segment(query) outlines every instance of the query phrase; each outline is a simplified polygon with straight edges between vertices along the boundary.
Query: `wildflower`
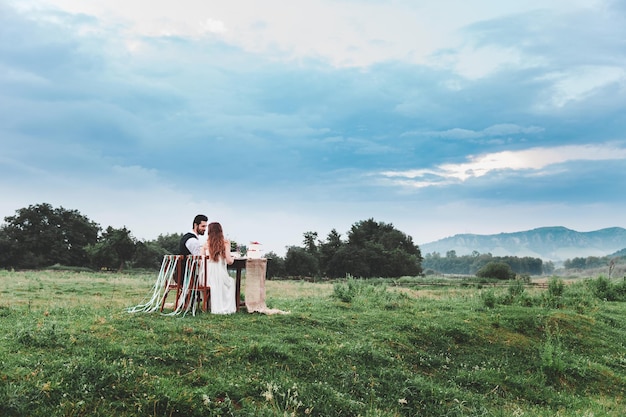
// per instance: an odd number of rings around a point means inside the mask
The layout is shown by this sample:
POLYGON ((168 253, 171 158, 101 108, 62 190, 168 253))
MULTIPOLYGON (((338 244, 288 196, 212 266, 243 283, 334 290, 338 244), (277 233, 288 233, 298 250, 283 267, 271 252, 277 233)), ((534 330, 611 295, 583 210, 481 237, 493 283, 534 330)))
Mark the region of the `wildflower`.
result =
POLYGON ((405 399, 407 398, 402 398, 398 400, 398 403, 402 405, 405 405, 409 402, 405 399))
POLYGON ((51 386, 51 382, 47 382, 45 383, 44 383, 41 389, 42 393, 43 391, 47 397, 50 397, 50 393, 52 390, 51 386))
POLYGON ((278 391, 278 389, 277 385, 270 382, 268 382, 267 385, 267 391, 263 392, 263 394, 262 394, 268 402, 273 400, 273 394, 278 391))

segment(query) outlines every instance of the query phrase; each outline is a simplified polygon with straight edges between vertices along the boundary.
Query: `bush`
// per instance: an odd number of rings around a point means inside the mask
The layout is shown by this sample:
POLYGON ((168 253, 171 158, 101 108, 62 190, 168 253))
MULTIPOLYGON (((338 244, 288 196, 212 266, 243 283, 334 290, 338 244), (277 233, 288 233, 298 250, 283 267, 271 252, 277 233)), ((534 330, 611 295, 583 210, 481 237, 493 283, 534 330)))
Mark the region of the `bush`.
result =
POLYGON ((610 281, 606 278, 601 276, 594 280, 589 280, 589 285, 594 295, 601 300, 612 301, 614 300, 614 295, 612 291, 612 286, 610 281))
POLYGON ((488 290, 482 292, 481 294, 481 298, 485 306, 489 308, 494 308, 496 304, 497 300, 497 298, 493 290, 492 289, 488 289, 488 290))
POLYGON ((558 383, 559 378, 565 371, 566 367, 564 358, 565 358, 566 353, 561 344, 557 327, 555 335, 549 329, 546 333, 546 339, 540 351, 541 365, 542 370, 548 382, 552 384, 558 383))
POLYGON ((564 291, 564 284, 563 280, 557 278, 553 278, 549 280, 548 287, 548 295, 551 297, 560 297, 563 295, 564 291))
POLYGON ((544 295, 543 305, 549 308, 562 308, 565 304, 563 297, 562 298, 565 288, 564 283, 561 279, 555 278, 551 278, 548 283, 548 290, 546 295, 544 295))
POLYGON ((510 284, 508 288, 508 292, 512 297, 516 297, 522 294, 525 290, 524 283, 520 280, 516 280, 510 284))
POLYGON ((387 285, 372 285, 371 280, 355 279, 349 276, 345 282, 335 283, 333 289, 333 297, 345 303, 371 306, 376 305, 386 309, 393 309, 399 306, 400 304, 408 299, 405 293, 387 291, 387 285))
POLYGON ((610 301, 626 301, 626 280, 619 283, 614 283, 604 277, 601 276, 596 279, 587 281, 587 286, 595 297, 601 300, 610 301))
POLYGON ((507 263, 501 262, 489 262, 477 271, 476 274, 477 277, 486 278, 493 278, 501 280, 510 280, 515 278, 515 274, 507 263))
POLYGON ((371 292, 374 288, 372 285, 366 284, 361 280, 356 280, 350 277, 346 281, 342 283, 335 283, 333 287, 333 297, 343 302, 350 303, 358 296, 364 295, 367 292, 371 292))

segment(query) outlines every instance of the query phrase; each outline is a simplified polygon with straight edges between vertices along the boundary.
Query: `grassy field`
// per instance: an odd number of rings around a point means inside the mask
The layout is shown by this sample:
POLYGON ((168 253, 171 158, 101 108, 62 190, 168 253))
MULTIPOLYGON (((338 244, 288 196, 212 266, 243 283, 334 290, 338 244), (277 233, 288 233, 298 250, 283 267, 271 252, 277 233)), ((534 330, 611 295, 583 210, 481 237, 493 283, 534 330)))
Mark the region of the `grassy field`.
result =
POLYGON ((517 283, 495 288, 478 284, 437 287, 416 286, 417 279, 408 278, 391 282, 349 280, 333 283, 267 281, 267 306, 291 311, 289 315, 267 316, 242 312, 228 316, 214 316, 204 313, 194 316, 170 317, 157 314, 129 314, 124 310, 145 300, 157 274, 125 274, 54 271, 22 272, 0 271, 0 416, 494 416, 626 416, 626 302, 605 301, 624 289, 622 280, 581 279, 568 284, 553 278, 548 289, 528 288, 517 283))

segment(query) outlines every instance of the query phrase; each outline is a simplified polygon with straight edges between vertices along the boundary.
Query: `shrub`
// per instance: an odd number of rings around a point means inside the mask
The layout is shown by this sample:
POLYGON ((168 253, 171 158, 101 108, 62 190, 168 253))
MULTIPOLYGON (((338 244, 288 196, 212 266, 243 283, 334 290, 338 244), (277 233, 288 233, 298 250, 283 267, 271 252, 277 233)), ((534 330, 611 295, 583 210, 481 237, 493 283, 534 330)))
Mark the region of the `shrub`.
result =
POLYGON ((477 271, 476 274, 477 277, 486 278, 493 278, 501 280, 509 280, 515 278, 515 274, 507 263, 501 262, 489 262, 477 271))
POLYGON ((525 289, 523 281, 517 279, 509 285, 508 290, 509 294, 513 297, 516 297, 522 294, 525 290, 525 289))
POLYGON ((610 301, 626 301, 626 280, 618 283, 614 283, 605 277, 601 276, 596 279, 586 281, 587 288, 590 290, 593 296, 601 300, 610 301))
POLYGON ((568 303, 578 314, 583 314, 589 311, 597 303, 597 299, 589 289, 587 282, 578 282, 572 284, 567 287, 567 295, 568 303))
POLYGON ((566 368, 564 359, 565 353, 560 341, 558 330, 557 327, 554 336, 550 330, 546 333, 546 339, 541 349, 540 355, 541 359, 541 367, 548 382, 553 384, 557 382, 560 376, 562 375, 566 368))
POLYGON ((485 306, 489 308, 494 308, 496 304, 497 298, 493 290, 492 289, 488 289, 488 290, 481 292, 481 298, 485 306))
POLYGON ((614 288, 616 295, 618 301, 626 301, 626 277, 624 280, 619 283, 615 284, 614 288))
POLYGON ((349 278, 345 283, 338 283, 334 284, 333 289, 333 296, 343 302, 349 303, 353 300, 356 295, 360 292, 360 288, 354 280, 349 278))
POLYGON ((563 282, 561 279, 553 278, 548 281, 548 289, 547 294, 544 295, 543 304, 545 307, 552 308, 560 308, 564 306, 564 301, 562 296, 564 292, 565 287, 563 282))
POLYGON ((609 301, 614 301, 614 295, 612 291, 612 286, 610 282, 607 278, 601 276, 596 279, 589 281, 589 286, 592 291, 594 296, 602 300, 609 301))
POLYGON ((369 280, 355 279, 349 276, 347 280, 343 283, 336 283, 333 288, 333 297, 343 302, 361 305, 376 305, 388 309, 392 309, 400 306, 402 302, 409 298, 405 294, 398 292, 389 292, 386 285, 373 285, 369 280))
POLYGON ((555 278, 553 278, 549 280, 548 287, 548 293, 550 297, 560 297, 563 295, 564 291, 564 283, 561 279, 555 278))

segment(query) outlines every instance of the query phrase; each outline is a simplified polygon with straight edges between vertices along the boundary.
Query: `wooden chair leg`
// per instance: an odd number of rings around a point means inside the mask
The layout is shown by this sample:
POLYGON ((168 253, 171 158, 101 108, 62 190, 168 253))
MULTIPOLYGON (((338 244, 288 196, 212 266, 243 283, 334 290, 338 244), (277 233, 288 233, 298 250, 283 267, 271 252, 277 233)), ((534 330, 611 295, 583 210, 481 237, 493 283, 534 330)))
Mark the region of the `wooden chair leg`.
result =
MULTIPOLYGON (((160 307, 160 312, 163 312, 164 307, 166 299, 169 293, 171 287, 170 284, 169 279, 165 284, 164 295, 163 295, 160 307)), ((165 265, 165 269, 166 271, 171 262, 171 258, 167 256, 164 260, 165 265)))
POLYGON ((204 296, 203 303, 203 310, 206 311, 204 312, 209 311, 210 295, 210 288, 206 288, 204 289, 203 290, 203 298, 204 296))
POLYGON ((175 270, 172 277, 175 283, 168 282, 165 284, 166 286, 163 297, 161 303, 160 311, 162 312, 167 298, 171 290, 176 289, 176 295, 174 305, 174 311, 178 308, 180 302, 180 298, 182 290, 181 282, 183 277, 182 271, 184 256, 180 255, 176 255, 176 257, 167 260, 167 262, 175 262, 175 270))
POLYGON ((164 307, 167 296, 169 292, 169 289, 167 289, 164 294, 162 299, 160 308, 160 312, 163 312, 164 307))

